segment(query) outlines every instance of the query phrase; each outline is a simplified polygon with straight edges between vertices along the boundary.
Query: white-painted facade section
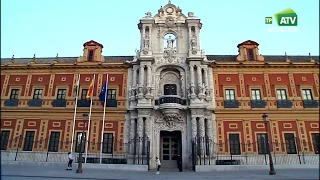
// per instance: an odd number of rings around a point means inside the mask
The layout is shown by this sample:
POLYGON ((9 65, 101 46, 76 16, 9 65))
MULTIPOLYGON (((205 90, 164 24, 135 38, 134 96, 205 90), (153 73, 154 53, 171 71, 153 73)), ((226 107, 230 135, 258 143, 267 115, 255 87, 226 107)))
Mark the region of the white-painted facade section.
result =
MULTIPOLYGON (((189 12, 186 17, 180 8, 176 6, 170 2, 159 9, 157 14, 153 17, 149 11, 145 17, 141 19, 138 25, 141 35, 140 50, 136 50, 136 55, 132 61, 128 62, 131 66, 128 77, 127 102, 128 112, 126 116, 126 142, 141 137, 148 137, 150 141, 150 168, 156 167, 154 158, 159 157, 162 162, 163 166, 175 164, 168 161, 175 161, 172 157, 178 154, 182 156, 183 168, 191 168, 192 162, 191 154, 192 152, 191 143, 193 139, 206 137, 216 142, 216 125, 214 113, 215 105, 212 69, 208 66, 209 62, 200 46, 200 32, 202 25, 199 18, 195 17, 193 12, 189 12), (170 135, 170 132, 176 132, 181 133, 178 138, 175 134, 170 135), (175 142, 175 135, 178 139, 177 145, 175 142)), ((136 146, 130 143, 130 152, 133 157, 136 146)), ((129 155, 129 163, 133 163, 130 159, 129 155)), ((210 157, 213 157, 213 150, 210 157)))

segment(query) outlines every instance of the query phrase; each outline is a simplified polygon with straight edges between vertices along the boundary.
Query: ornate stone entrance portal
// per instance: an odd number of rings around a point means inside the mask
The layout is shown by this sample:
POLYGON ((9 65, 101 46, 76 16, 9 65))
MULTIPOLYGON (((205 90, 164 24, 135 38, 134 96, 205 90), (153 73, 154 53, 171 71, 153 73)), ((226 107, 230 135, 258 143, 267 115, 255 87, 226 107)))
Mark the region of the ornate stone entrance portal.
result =
POLYGON ((182 148, 181 135, 181 131, 175 131, 171 132, 167 131, 160 131, 160 158, 162 165, 162 167, 177 167, 177 159, 178 155, 182 156, 182 148))
MULTIPOLYGON (((155 168, 155 158, 160 156, 164 166, 176 166, 175 157, 178 154, 182 155, 183 168, 192 168, 192 139, 205 137, 211 140, 215 140, 215 125, 214 106, 215 102, 214 97, 212 70, 208 66, 209 62, 200 46, 199 36, 202 25, 199 18, 195 17, 193 12, 189 12, 186 17, 180 8, 169 2, 168 4, 160 8, 155 16, 152 16, 151 12, 147 12, 145 17, 140 20, 138 27, 141 33, 141 39, 140 50, 136 50, 136 55, 133 60, 128 62, 130 66, 128 74, 127 94, 129 98, 127 101, 128 112, 126 118, 126 140, 127 142, 138 137, 147 137, 150 141, 150 168, 155 168)), ((130 143, 130 149, 134 150, 137 145, 130 143)))

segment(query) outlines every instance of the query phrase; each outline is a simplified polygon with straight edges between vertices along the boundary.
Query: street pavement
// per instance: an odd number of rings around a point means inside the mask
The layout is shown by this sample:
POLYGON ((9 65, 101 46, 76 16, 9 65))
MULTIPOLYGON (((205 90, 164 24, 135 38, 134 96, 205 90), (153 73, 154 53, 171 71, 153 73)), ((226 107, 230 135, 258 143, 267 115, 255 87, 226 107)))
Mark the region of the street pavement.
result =
POLYGON ((90 180, 151 180, 155 179, 162 180, 168 179, 183 180, 188 180, 190 179, 195 180, 200 179, 223 180, 288 180, 319 180, 319 169, 281 169, 277 170, 277 175, 270 176, 267 171, 262 170, 242 171, 224 171, 202 172, 197 173, 190 170, 184 170, 184 172, 177 172, 177 169, 162 169, 159 175, 156 175, 154 170, 147 172, 113 171, 109 171, 98 169, 92 169, 84 168, 82 174, 76 173, 76 167, 70 171, 64 170, 66 169, 61 166, 18 165, 6 164, 1 164, 1 180, 65 180, 69 179, 90 180))

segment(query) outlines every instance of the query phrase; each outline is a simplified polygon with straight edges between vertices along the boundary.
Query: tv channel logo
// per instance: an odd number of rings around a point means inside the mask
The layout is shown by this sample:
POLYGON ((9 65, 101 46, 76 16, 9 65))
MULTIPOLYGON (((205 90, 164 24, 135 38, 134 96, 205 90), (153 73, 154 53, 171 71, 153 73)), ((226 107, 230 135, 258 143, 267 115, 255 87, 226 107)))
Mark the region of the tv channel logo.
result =
MULTIPOLYGON (((295 13, 293 9, 289 8, 288 8, 274 15, 275 17, 276 23, 277 21, 278 26, 297 26, 298 24, 298 17, 296 13, 295 13)), ((265 17, 265 24, 272 24, 273 22, 273 18, 269 16, 267 17, 265 17)))

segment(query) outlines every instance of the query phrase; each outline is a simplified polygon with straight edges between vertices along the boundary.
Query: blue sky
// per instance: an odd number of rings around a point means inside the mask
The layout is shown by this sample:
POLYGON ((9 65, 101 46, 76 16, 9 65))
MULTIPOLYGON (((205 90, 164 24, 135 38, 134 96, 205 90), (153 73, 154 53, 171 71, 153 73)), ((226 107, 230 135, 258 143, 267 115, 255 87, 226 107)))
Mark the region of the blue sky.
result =
MULTIPOLYGON (((94 40, 104 45, 103 55, 135 55, 135 49, 139 47, 140 36, 137 24, 147 11, 155 15, 160 7, 166 5, 168 0, 158 0, 154 1, 146 0, 119 0, 115 1, 107 0, 22 0, 1 0, 1 58, 10 57, 14 54, 16 58, 21 57, 33 57, 33 53, 38 57, 55 57, 58 52, 60 56, 70 57, 82 55, 83 43, 90 40, 94 40)), ((208 55, 232 55, 237 54, 237 44, 249 39, 259 43, 260 53, 264 55, 284 55, 285 51, 289 55, 308 55, 309 51, 313 55, 319 55, 319 1, 315 0, 302 1, 284 0, 223 0, 219 1, 207 0, 172 0, 172 3, 180 7, 185 15, 191 11, 202 20, 203 26, 201 33, 201 47, 208 55), (298 24, 299 32, 293 33, 284 32, 272 33, 268 32, 268 27, 278 27, 275 23, 271 25, 265 25, 265 16, 271 16, 287 8, 291 8, 298 14, 298 24)))

